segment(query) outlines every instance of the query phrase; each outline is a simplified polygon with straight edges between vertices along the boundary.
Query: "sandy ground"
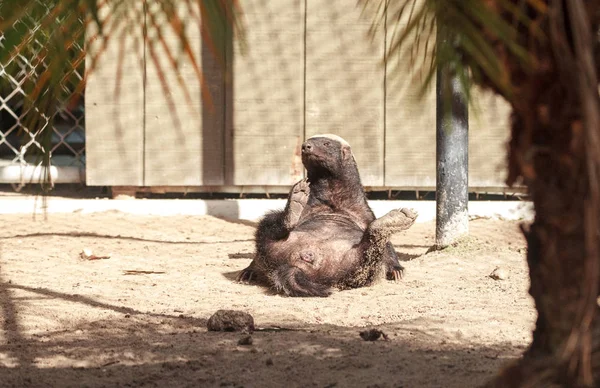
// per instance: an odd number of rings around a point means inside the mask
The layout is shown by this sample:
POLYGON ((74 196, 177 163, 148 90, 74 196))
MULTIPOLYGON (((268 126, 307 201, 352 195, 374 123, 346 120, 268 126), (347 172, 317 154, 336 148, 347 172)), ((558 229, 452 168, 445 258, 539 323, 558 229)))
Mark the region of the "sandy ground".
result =
POLYGON ((370 288, 338 292, 327 298, 291 298, 274 295, 260 286, 236 284, 233 279, 252 259, 254 224, 207 217, 145 217, 112 212, 92 214, 55 214, 35 219, 30 215, 0 217, 0 385, 4 387, 140 387, 474 387, 490 378, 503 365, 518 357, 529 343, 535 316, 532 301, 527 293, 528 275, 525 259, 525 243, 515 222, 482 219, 470 221, 471 235, 462 245, 439 252, 425 254, 434 237, 434 223, 415 224, 410 230, 393 238, 394 245, 405 261, 407 275, 401 283, 384 281, 370 288), (218 309, 238 309, 251 313, 260 330, 254 333, 251 347, 236 344, 243 334, 207 332, 206 319, 218 309), (383 329, 390 341, 364 342, 357 333, 365 327, 383 329), (110 259, 90 261, 78 257, 84 247, 98 255, 111 254, 110 259), (498 265, 508 272, 507 280, 493 280, 488 276, 498 265))

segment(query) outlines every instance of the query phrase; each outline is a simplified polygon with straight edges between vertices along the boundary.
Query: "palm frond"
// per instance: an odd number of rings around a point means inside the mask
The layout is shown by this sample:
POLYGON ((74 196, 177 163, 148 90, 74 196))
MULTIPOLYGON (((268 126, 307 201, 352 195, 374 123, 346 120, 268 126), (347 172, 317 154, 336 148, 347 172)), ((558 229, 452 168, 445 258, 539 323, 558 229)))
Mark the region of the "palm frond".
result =
POLYGON ((476 0, 359 0, 359 5, 377 7, 376 18, 373 22, 373 31, 386 25, 387 35, 386 60, 390 75, 405 76, 405 70, 396 66, 409 59, 413 75, 412 82, 418 82, 419 97, 423 97, 432 87, 438 68, 447 68, 458 77, 471 102, 470 91, 473 85, 484 85, 492 88, 510 101, 517 85, 511 84, 505 58, 498 55, 497 47, 502 46, 505 53, 513 61, 518 61, 523 69, 532 69, 536 62, 528 46, 532 42, 519 42, 517 38, 519 29, 528 29, 531 37, 541 40, 545 39, 539 28, 538 20, 531 19, 528 10, 533 8, 537 13, 546 12, 545 4, 537 0, 524 0, 520 1, 500 0, 489 2, 476 0), (444 42, 435 43, 437 37, 443 37, 444 42))

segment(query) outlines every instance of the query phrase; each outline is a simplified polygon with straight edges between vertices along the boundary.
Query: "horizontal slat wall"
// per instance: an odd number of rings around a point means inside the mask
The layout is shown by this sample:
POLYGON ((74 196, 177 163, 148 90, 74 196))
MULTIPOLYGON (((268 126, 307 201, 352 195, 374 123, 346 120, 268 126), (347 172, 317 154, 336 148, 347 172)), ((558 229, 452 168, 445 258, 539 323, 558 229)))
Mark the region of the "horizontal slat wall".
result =
POLYGON ((384 114, 384 83, 385 71, 382 65, 384 54, 384 38, 383 29, 379 30, 371 42, 368 33, 373 19, 370 7, 361 18, 361 8, 349 3, 345 0, 307 0, 306 49, 306 136, 325 133, 333 133, 341 136, 350 143, 361 173, 363 184, 369 186, 383 186, 384 114))
POLYGON ((305 0, 245 0, 243 4, 244 18, 247 28, 246 38, 248 45, 247 55, 240 55, 239 45, 235 45, 231 66, 231 80, 234 86, 228 91, 227 102, 226 127, 229 149, 227 165, 233 169, 227 172, 233 185, 290 185, 302 176, 301 163, 296 153, 303 136, 304 20, 305 0))
MULTIPOLYGON (((143 87, 144 65, 143 23, 138 26, 133 26, 123 39, 110 39, 105 51, 101 55, 94 71, 87 79, 85 98, 86 126, 86 181, 88 185, 143 185, 143 126, 144 92, 143 87), (121 81, 116 81, 119 74, 121 81)), ((88 46, 87 67, 91 65, 92 59, 101 48, 98 40, 88 46)), ((130 9, 138 13, 129 15, 133 20, 143 20, 143 8, 141 2, 139 7, 130 9)), ((124 35, 122 29, 132 26, 122 24, 120 29, 111 32, 116 36, 124 35)), ((90 29, 87 33, 92 37, 96 32, 90 29)), ((111 30, 111 26, 107 25, 105 30, 111 30)), ((103 12, 107 11, 109 7, 103 7, 103 12)))

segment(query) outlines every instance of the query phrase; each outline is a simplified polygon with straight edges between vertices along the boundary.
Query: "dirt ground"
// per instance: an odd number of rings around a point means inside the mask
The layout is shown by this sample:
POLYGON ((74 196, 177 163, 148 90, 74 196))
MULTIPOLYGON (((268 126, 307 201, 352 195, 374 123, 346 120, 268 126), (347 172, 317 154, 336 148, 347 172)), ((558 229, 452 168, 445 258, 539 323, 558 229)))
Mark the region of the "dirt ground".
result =
POLYGON ((254 224, 207 217, 148 217, 109 212, 92 214, 49 214, 47 220, 29 215, 0 216, 0 385, 4 387, 243 387, 474 387, 490 378, 503 365, 519 357, 529 342, 536 314, 528 290, 528 273, 525 261, 525 244, 516 222, 482 219, 470 221, 471 236, 461 245, 439 252, 425 254, 433 242, 434 223, 417 223, 408 231, 392 238, 408 272, 401 283, 383 281, 373 287, 334 293, 330 298, 292 298, 275 295, 261 287, 234 283, 234 276, 252 260, 254 224), (253 314, 258 331, 254 333, 252 346, 237 345, 243 334, 207 332, 206 319, 218 309, 239 309, 253 314), (389 336, 389 341, 363 342, 358 333, 365 328, 379 328, 389 336), (83 247, 98 255, 111 254, 109 259, 89 261, 79 258, 83 247), (509 274, 506 280, 495 280, 487 276, 499 265, 509 274))

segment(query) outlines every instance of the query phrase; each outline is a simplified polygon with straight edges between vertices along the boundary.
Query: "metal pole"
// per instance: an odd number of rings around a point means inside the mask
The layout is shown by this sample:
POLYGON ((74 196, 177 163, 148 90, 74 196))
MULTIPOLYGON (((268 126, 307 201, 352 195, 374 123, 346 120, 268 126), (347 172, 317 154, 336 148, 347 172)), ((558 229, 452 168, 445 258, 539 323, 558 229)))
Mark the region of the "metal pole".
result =
MULTIPOLYGON (((437 112, 436 129, 436 154, 437 170, 436 179, 436 249, 441 249, 451 244, 460 237, 468 234, 468 107, 465 93, 459 79, 453 70, 448 67, 438 66, 436 86, 436 108, 437 112)), ((451 44, 446 33, 438 32, 437 45, 451 44)))

